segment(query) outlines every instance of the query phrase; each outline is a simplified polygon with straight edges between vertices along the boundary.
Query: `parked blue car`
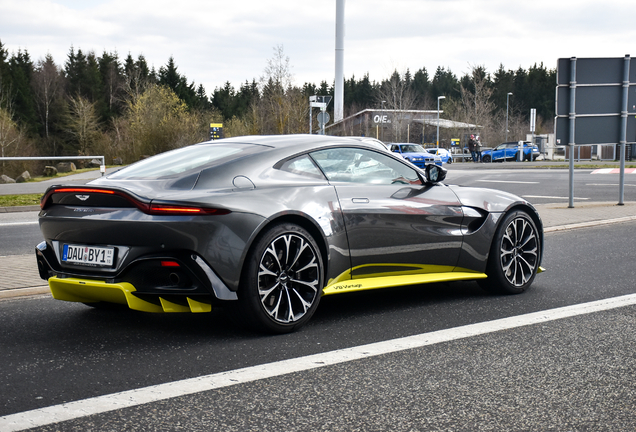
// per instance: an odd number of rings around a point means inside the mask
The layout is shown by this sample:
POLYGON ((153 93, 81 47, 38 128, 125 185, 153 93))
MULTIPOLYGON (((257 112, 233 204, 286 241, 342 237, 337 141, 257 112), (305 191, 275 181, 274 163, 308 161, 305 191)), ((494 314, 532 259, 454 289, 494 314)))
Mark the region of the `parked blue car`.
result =
POLYGON ((401 143, 390 144, 390 151, 401 154, 404 158, 416 166, 423 169, 427 164, 435 164, 442 167, 442 160, 440 156, 431 153, 427 151, 419 144, 401 143))
POLYGON ((426 151, 439 156, 444 164, 446 163, 450 164, 453 163, 453 158, 451 153, 449 150, 442 148, 427 148, 426 151))
MULTIPOLYGON (((519 147, 518 142, 507 142, 499 145, 493 149, 482 150, 481 154, 483 162, 495 162, 508 160, 515 161, 519 161, 519 147)), ((538 147, 530 142, 523 142, 523 150, 522 161, 534 161, 540 154, 538 147)))

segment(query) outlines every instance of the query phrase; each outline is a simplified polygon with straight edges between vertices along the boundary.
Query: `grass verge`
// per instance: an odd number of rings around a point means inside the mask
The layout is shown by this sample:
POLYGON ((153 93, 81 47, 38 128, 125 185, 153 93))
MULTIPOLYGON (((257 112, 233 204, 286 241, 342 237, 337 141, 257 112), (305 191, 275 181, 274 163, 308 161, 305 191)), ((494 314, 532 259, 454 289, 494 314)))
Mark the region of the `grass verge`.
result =
POLYGON ((0 195, 0 207, 26 206, 31 205, 39 205, 42 194, 20 194, 18 195, 0 195))

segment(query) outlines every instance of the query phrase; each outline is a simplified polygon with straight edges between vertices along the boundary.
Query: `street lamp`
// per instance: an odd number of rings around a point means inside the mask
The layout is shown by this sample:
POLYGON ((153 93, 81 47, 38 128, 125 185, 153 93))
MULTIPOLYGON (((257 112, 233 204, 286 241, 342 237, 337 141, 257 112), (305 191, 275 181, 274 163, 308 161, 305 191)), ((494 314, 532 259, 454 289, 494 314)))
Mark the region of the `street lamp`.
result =
POLYGON ((383 137, 383 133, 384 127, 383 128, 384 120, 384 103, 387 101, 383 100, 381 102, 381 112, 382 112, 380 120, 381 131, 381 137, 382 137, 381 141, 384 141, 383 137))
POLYGON ((508 112, 509 100, 509 96, 513 94, 512 92, 508 92, 507 95, 507 102, 506 117, 506 121, 505 142, 508 142, 508 112))
POLYGON ((440 103, 440 99, 445 99, 445 96, 438 96, 437 101, 437 136, 436 147, 440 148, 439 147, 439 123, 440 103))

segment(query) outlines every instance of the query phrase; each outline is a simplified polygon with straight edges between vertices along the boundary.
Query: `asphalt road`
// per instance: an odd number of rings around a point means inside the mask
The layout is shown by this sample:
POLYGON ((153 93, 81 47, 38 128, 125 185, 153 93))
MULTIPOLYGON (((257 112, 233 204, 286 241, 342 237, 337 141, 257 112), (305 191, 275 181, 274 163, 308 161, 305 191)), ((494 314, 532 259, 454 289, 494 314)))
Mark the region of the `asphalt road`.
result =
MULTIPOLYGON (((36 429, 61 431, 74 430, 259 430, 366 430, 634 430, 636 426, 636 361, 633 335, 636 328, 636 305, 480 335, 231 386, 89 416, 36 429)), ((634 293, 633 257, 636 222, 620 224, 547 234, 544 264, 548 271, 539 275, 530 291, 518 296, 490 296, 472 282, 439 284, 325 297, 312 321, 298 333, 274 337, 259 336, 236 327, 226 311, 200 315, 153 315, 119 310, 101 311, 77 304, 56 301, 46 297, 0 301, 0 416, 171 382, 381 342, 412 335, 428 335, 435 332, 634 293)), ((449 169, 448 183, 498 188, 522 195, 534 203, 567 202, 567 170, 511 170, 491 167, 487 169, 449 169)), ((41 237, 35 222, 37 211, 0 216, 0 255, 30 253, 41 237)), ((617 177, 576 170, 576 199, 605 200, 617 189, 617 177)), ((635 200, 636 177, 626 177, 626 200, 635 200)))
MULTIPOLYGON (((515 163, 495 163, 493 167, 488 164, 477 164, 469 169, 465 166, 470 164, 453 164, 448 167, 448 174, 445 183, 498 189, 513 193, 523 197, 534 204, 540 204, 560 202, 568 203, 570 195, 569 187, 570 177, 569 170, 543 168, 538 165, 532 169, 525 169, 513 168, 515 163)), ((575 203, 589 201, 619 201, 619 174, 597 174, 597 169, 576 169, 572 178, 575 203)), ((625 174, 624 201, 636 201, 636 174, 625 174)))
POLYGON ((37 222, 38 218, 38 211, 30 211, 28 212, 6 213, 0 213, 0 256, 19 255, 33 253, 35 245, 43 241, 43 237, 41 233, 37 222))
MULTIPOLYGON (((209 391, 46 426, 37 430, 500 430, 633 430, 636 425, 636 361, 633 336, 636 326, 636 307, 632 306, 468 338, 209 391)), ((295 334, 273 337, 255 335, 234 327, 221 310, 207 315, 158 315, 121 311, 100 311, 81 305, 40 298, 0 302, 0 347, 0 382, 2 397, 0 416, 106 394, 371 343, 447 329, 633 293, 632 239, 636 237, 636 222, 547 234, 545 264, 549 271, 538 276, 530 291, 518 296, 490 296, 473 283, 437 284, 324 298, 311 323, 295 334)))

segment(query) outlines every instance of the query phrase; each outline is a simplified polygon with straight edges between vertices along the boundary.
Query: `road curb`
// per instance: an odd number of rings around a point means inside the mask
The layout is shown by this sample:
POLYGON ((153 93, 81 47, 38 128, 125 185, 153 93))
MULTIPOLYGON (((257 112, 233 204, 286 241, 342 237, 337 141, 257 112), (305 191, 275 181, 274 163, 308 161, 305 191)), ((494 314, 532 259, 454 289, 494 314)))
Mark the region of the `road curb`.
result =
POLYGON ((37 295, 50 294, 50 290, 48 286, 41 286, 39 287, 20 288, 12 289, 8 289, 0 291, 0 300, 8 299, 18 297, 33 296, 37 295))
POLYGON ((555 226, 544 228, 544 233, 553 232, 572 229, 582 228, 595 226, 612 224, 636 220, 636 216, 628 216, 619 218, 603 220, 599 220, 572 224, 555 226))
POLYGON ((41 206, 37 205, 29 205, 27 206, 20 206, 4 207, 0 207, 0 213, 13 213, 18 212, 35 211, 39 211, 41 206))

